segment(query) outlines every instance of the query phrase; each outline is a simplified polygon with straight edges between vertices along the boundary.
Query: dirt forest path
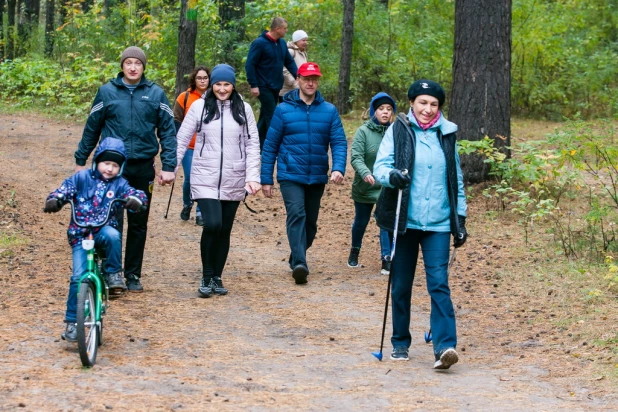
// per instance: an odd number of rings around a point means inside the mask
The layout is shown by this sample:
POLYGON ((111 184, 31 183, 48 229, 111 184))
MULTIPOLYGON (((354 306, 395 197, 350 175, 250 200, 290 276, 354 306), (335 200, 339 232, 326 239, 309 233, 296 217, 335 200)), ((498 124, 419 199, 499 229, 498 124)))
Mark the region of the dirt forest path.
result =
POLYGON ((248 201, 260 213, 253 215, 240 206, 232 237, 232 247, 223 280, 230 292, 226 297, 198 298, 196 291, 200 276, 199 227, 179 219, 181 184, 177 182, 168 220, 163 219, 170 188, 155 187, 145 259, 142 294, 128 294, 111 302, 96 366, 90 369, 82 368, 76 346, 60 340, 71 261, 66 236, 68 209, 51 216, 40 212, 47 194, 73 172, 73 153, 81 135, 83 125, 22 114, 0 113, 0 193, 2 202, 17 206, 1 209, 3 224, 21 228, 28 241, 14 256, 0 256, 0 410, 303 410, 405 410, 500 411, 617 410, 617 399, 587 376, 585 368, 576 363, 557 369, 562 357, 533 331, 513 336, 502 314, 501 298, 487 282, 471 277, 476 267, 469 256, 505 252, 497 246, 496 233, 487 233, 482 241, 476 235, 459 254, 450 279, 458 318, 460 363, 447 372, 434 372, 432 349, 422 339, 429 315, 429 300, 422 275, 417 276, 413 298, 411 362, 389 362, 390 315, 382 363, 370 355, 379 345, 387 278, 379 274, 377 236, 367 238, 361 257, 364 268, 353 270, 346 266, 353 207, 349 194, 352 173, 348 173, 345 186, 327 186, 320 217, 318 237, 308 255, 311 272, 307 286, 295 286, 287 266, 288 247, 285 233, 283 200, 257 197, 248 201))

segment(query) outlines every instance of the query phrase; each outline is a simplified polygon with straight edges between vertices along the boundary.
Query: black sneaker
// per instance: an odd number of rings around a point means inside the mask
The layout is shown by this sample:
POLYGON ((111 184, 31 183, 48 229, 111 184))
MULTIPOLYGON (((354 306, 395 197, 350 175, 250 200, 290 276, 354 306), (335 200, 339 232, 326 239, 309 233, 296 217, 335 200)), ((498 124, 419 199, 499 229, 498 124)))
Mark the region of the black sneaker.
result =
POLYGON ((121 274, 121 271, 116 273, 106 275, 106 281, 110 292, 115 293, 121 292, 128 289, 121 274))
POLYGON ((350 253, 347 264, 349 268, 350 267, 354 268, 359 267, 358 260, 359 255, 360 251, 360 248, 355 247, 351 247, 350 253))
POLYGON ((436 356, 436 361, 434 364, 434 369, 449 369, 450 367, 458 362, 458 354, 454 348, 449 348, 439 352, 436 356))
POLYGON ((209 285, 214 293, 214 294, 221 295, 225 295, 229 292, 228 291, 223 285, 221 277, 215 276, 210 281, 209 285))
POLYGON ((130 274, 126 276, 126 286, 129 292, 131 292, 138 293, 143 292, 143 287, 140 282, 140 278, 135 275, 131 274, 130 274))
POLYGON ((295 280, 295 283, 300 285, 301 284, 306 284, 307 282, 307 277, 309 273, 308 268, 301 264, 294 267, 292 275, 295 280))
POLYGON ((183 206, 180 216, 181 220, 185 221, 189 220, 190 216, 190 211, 191 213, 192 206, 188 205, 190 206, 183 206))
POLYGON ((389 256, 383 256, 382 259, 381 274, 384 275, 388 275, 390 274, 391 266, 391 257, 389 256))
POLYGON ((205 225, 204 224, 204 223, 203 219, 201 215, 197 215, 196 218, 196 225, 201 226, 205 225))
POLYGON ((209 278, 202 277, 202 279, 200 285, 198 289, 198 293, 201 297, 206 298, 210 297, 211 296, 213 292, 212 283, 212 279, 207 279, 209 278))
POLYGON ((409 360, 408 353, 408 348, 402 347, 397 347, 393 349, 389 359, 393 360, 402 361, 407 361, 409 360))
POLYGON ((61 338, 69 342, 76 342, 77 340, 77 324, 75 323, 67 323, 66 326, 66 331, 61 334, 61 338))

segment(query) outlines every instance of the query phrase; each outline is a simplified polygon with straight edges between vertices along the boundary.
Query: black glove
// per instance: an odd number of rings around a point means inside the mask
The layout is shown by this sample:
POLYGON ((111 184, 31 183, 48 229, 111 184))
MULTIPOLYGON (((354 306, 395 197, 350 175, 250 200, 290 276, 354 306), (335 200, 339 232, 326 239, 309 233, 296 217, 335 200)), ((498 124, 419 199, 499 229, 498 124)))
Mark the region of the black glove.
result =
POLYGON ((411 181, 409 174, 404 174, 401 170, 393 169, 389 174, 389 181, 391 185, 398 189, 404 189, 410 185, 411 181))
POLYGON ((50 199, 46 201, 44 209, 43 209, 45 213, 55 213, 60 211, 63 205, 59 200, 54 198, 55 199, 50 199))
POLYGON ((125 205, 126 208, 134 212, 139 212, 141 208, 142 204, 138 199, 131 197, 129 197, 126 202, 125 205))
POLYGON ((458 235, 454 237, 454 244, 453 244, 455 248, 458 248, 464 245, 467 239, 468 234, 465 225, 466 217, 458 215, 459 229, 458 235))

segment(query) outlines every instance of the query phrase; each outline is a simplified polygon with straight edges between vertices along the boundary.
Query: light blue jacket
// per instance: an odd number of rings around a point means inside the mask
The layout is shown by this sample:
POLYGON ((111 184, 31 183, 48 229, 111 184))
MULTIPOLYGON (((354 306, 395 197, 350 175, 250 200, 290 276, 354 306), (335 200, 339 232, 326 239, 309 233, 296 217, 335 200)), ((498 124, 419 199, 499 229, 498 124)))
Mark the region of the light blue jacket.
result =
MULTIPOLYGON (((450 232, 450 213, 447 184, 446 161, 438 139, 437 130, 441 129, 442 135, 457 132, 457 125, 447 120, 442 116, 435 125, 426 131, 421 130, 410 109, 408 118, 416 135, 415 154, 415 161, 410 191, 409 207, 407 213, 407 228, 426 231, 443 232, 450 232)), ((393 124, 387 130, 381 143, 374 166, 373 176, 384 186, 393 188, 389 181, 390 173, 394 168, 394 155, 393 124)), ((457 215, 466 216, 467 207, 459 156, 455 155, 458 185, 458 196, 457 215)))

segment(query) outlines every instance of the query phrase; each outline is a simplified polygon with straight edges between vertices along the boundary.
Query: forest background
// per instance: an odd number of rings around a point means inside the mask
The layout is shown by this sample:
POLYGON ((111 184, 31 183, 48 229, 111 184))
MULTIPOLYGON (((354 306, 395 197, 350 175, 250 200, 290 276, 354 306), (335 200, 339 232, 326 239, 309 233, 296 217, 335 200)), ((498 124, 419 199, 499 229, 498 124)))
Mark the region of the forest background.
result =
MULTIPOLYGON (((148 60, 147 77, 164 87, 172 101, 176 74, 180 2, 160 0, 119 2, 110 0, 71 2, 28 0, 0 0, 2 31, 0 53, 4 60, 0 68, 0 97, 18 106, 49 107, 67 114, 82 116, 87 112, 96 88, 119 72, 119 54, 128 45, 139 45, 147 52, 148 60), (19 11, 11 25, 7 11, 12 4, 19 11), (42 10, 32 17, 32 8, 43 8, 54 18, 50 21, 42 10)), ((614 0, 514 0, 512 4, 511 111, 512 115, 555 120, 577 117, 586 118, 610 118, 618 115, 618 98, 615 93, 618 70, 618 2, 614 0)), ((444 84, 448 95, 452 77, 455 0, 421 0, 362 0, 355 2, 353 51, 350 92, 351 107, 363 109, 376 91, 386 91, 404 105, 406 90, 414 79, 427 77, 444 84)), ((321 89, 327 100, 335 102, 340 65, 343 7, 341 0, 294 1, 290 0, 227 1, 245 5, 241 18, 222 24, 220 1, 192 1, 188 3, 197 17, 196 62, 212 66, 225 62, 237 68, 241 86, 245 85, 244 61, 250 44, 268 26, 273 16, 284 16, 289 24, 288 41, 293 31, 303 29, 310 35, 309 57, 321 65, 325 74, 321 89)))
MULTIPOLYGON (((618 0, 512 0, 511 101, 514 128, 509 158, 495 148, 490 136, 478 141, 460 141, 461 154, 481 154, 490 168, 490 181, 468 188, 470 202, 480 206, 483 214, 475 216, 477 237, 484 231, 506 230, 504 225, 514 223, 519 233, 508 235, 510 248, 517 247, 529 278, 550 288, 551 293, 536 287, 529 288, 542 302, 562 309, 553 321, 561 329, 572 323, 592 325, 570 338, 589 341, 603 353, 603 365, 618 374, 618 266, 618 146, 616 129, 618 113, 618 0), (542 258, 526 259, 542 250, 542 258)), ((180 2, 159 0, 118 2, 113 0, 62 3, 52 0, 45 2, 53 17, 53 31, 45 28, 45 12, 29 23, 23 11, 37 0, 0 0, 2 29, 0 43, 0 98, 6 110, 32 110, 84 122, 97 88, 120 72, 119 57, 125 46, 140 45, 148 56, 146 76, 164 87, 171 101, 175 92, 180 11, 180 2), (21 11, 10 25, 5 5, 21 11)), ((396 98, 401 109, 406 107, 406 91, 412 81, 425 77, 441 82, 449 95, 452 83, 455 12, 455 0, 356 0, 350 90, 352 111, 344 116, 347 135, 351 137, 373 93, 384 90, 396 98)), ((319 63, 325 76, 319 88, 327 100, 336 101, 341 54, 343 2, 338 0, 296 1, 286 0, 244 1, 243 17, 222 25, 220 2, 189 0, 189 5, 197 20, 196 63, 211 66, 226 62, 237 68, 239 90, 257 108, 257 99, 250 98, 243 65, 250 43, 267 27, 274 16, 286 17, 289 27, 287 41, 298 28, 309 33, 309 57, 319 63)), ((0 227, 0 252, 5 253, 21 241, 19 233, 0 227)), ((518 282, 520 270, 501 275, 518 282)))

